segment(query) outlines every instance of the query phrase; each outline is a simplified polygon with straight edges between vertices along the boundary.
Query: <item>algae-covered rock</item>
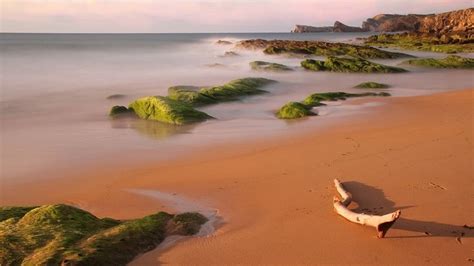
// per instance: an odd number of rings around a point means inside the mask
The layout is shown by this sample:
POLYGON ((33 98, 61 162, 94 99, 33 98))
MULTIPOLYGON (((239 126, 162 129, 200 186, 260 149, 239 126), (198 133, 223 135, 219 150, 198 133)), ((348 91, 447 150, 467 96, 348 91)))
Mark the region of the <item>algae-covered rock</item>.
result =
POLYGON ((255 70, 268 71, 281 72, 286 71, 290 71, 294 70, 292 68, 282 64, 266 62, 264 61, 254 61, 249 63, 252 69, 255 70))
POLYGON ((362 93, 356 93, 334 92, 325 92, 323 93, 315 93, 310 95, 303 100, 302 103, 308 106, 313 107, 324 105, 321 101, 332 101, 345 100, 348 98, 361 97, 376 96, 383 97, 390 96, 390 94, 385 92, 377 93, 372 92, 362 93))
POLYGON ((421 59, 414 59, 403 62, 402 64, 414 65, 415 66, 434 68, 451 68, 474 69, 474 59, 461 57, 460 56, 450 55, 443 59, 435 59, 431 58, 421 59))
POLYGON ((203 94, 199 92, 200 87, 190 86, 173 86, 168 89, 168 98, 175 100, 180 101, 194 105, 204 105, 216 103, 217 101, 216 99, 207 95, 203 94))
POLYGON ((311 111, 311 107, 302 103, 296 102, 289 102, 283 106, 277 111, 276 116, 281 119, 295 119, 304 117, 309 116, 313 116, 317 115, 317 114, 311 111))
POLYGON ((98 218, 90 213, 68 205, 59 204, 34 207, 0 207, 0 258, 0 265, 125 265, 138 255, 155 248, 166 236, 174 234, 186 235, 195 234, 208 219, 197 213, 188 213, 175 216, 164 212, 159 212, 136 220, 121 221, 108 218, 98 218))
POLYGON ((395 52, 391 52, 382 50, 368 46, 348 44, 346 43, 334 43, 318 41, 307 41, 285 40, 272 40, 255 39, 251 40, 245 40, 238 43, 237 47, 248 49, 263 49, 264 54, 288 54, 305 55, 328 56, 350 56, 360 58, 370 58, 389 59, 405 57, 412 57, 414 56, 395 52))
POLYGON ((199 92, 204 95, 218 100, 219 101, 229 101, 236 100, 238 97, 265 93, 268 92, 259 88, 269 84, 276 82, 273 80, 262 78, 244 78, 235 80, 220 86, 209 87, 200 89, 199 92))
POLYGON ((175 124, 179 125, 203 121, 212 118, 212 117, 205 113, 194 109, 190 104, 161 96, 148 96, 136 100, 129 105, 129 109, 133 110, 137 116, 143 119, 153 120, 171 124, 175 124))
POLYGON ((354 88, 369 89, 382 89, 389 88, 390 86, 386 84, 374 82, 363 82, 365 83, 361 83, 355 86, 354 88))
POLYGON ((346 72, 367 73, 397 73, 406 72, 406 70, 401 68, 395 67, 379 64, 362 59, 358 58, 332 57, 329 57, 324 61, 315 60, 311 59, 307 59, 301 62, 301 66, 307 70, 318 71, 346 72))
POLYGON ((109 116, 113 117, 115 116, 127 114, 132 114, 133 112, 133 111, 128 109, 127 107, 123 106, 113 106, 110 111, 109 114, 109 116))

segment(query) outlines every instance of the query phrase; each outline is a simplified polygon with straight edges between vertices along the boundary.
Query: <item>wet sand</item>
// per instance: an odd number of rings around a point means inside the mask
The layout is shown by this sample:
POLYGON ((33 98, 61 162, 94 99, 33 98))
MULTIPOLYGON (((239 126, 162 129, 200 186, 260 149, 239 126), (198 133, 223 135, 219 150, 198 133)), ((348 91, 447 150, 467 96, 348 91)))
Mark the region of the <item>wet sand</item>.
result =
MULTIPOLYGON (((362 117, 340 122, 325 129, 303 134, 226 146, 210 147, 206 151, 171 162, 137 167, 119 166, 113 169, 85 169, 63 174, 63 178, 33 183, 2 183, 1 205, 18 205, 60 202, 78 205, 98 215, 119 218, 129 218, 147 214, 161 209, 173 211, 173 206, 151 197, 131 193, 129 189, 154 190, 193 200, 218 211, 224 222, 212 236, 187 239, 168 249, 150 252, 134 261, 136 265, 163 263, 182 264, 263 264, 349 264, 473 264, 474 231, 462 225, 474 226, 474 174, 473 155, 474 89, 418 97, 377 99, 384 103, 362 117), (369 213, 386 213, 401 208, 403 214, 384 239, 377 239, 375 229, 353 224, 336 215, 332 208, 332 197, 336 194, 332 184, 333 178, 339 178, 353 195, 356 204, 350 206, 359 211, 369 213)), ((358 104, 368 99, 360 99, 349 104, 358 104)))

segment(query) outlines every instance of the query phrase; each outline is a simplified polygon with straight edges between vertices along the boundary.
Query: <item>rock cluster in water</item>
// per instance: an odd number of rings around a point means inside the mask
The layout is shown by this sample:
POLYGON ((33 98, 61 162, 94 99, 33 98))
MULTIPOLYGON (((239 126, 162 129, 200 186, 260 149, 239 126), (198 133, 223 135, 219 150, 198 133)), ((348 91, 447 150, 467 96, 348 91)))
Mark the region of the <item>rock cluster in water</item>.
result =
POLYGON ((282 64, 268 62, 262 61, 254 61, 249 63, 252 69, 252 70, 263 71, 281 72, 286 71, 291 71, 294 69, 290 67, 282 64))
POLYGON ((406 72, 406 70, 402 68, 383 65, 372 62, 359 58, 333 57, 329 57, 324 61, 309 59, 307 59, 301 62, 301 66, 307 70, 316 71, 346 72, 363 73, 397 73, 406 72))
POLYGON ((315 55, 316 56, 350 56, 368 59, 389 59, 405 57, 413 57, 409 55, 395 52, 390 52, 367 46, 356 45, 344 43, 333 43, 318 41, 306 41, 284 40, 273 40, 253 39, 251 40, 245 40, 238 43, 236 47, 247 49, 263 49, 264 53, 272 55, 277 54, 315 55))
POLYGON ((310 95, 300 102, 290 102, 284 105, 276 112, 276 116, 281 119, 295 119, 304 117, 318 115, 312 111, 312 107, 324 106, 324 101, 332 101, 345 100, 348 98, 362 97, 373 96, 378 96, 383 97, 390 96, 390 94, 385 92, 378 93, 370 92, 353 94, 355 93, 335 92, 327 92, 323 93, 315 93, 310 95))
POLYGON ((68 205, 59 204, 33 207, 0 207, 0 265, 125 265, 138 255, 153 249, 169 235, 192 235, 198 232, 202 224, 208 219, 199 213, 185 213, 176 215, 160 212, 137 219, 124 221, 107 218, 98 218, 90 213, 68 205))
POLYGON ((454 55, 450 55, 443 59, 425 58, 421 59, 414 59, 402 62, 402 64, 406 64, 416 66, 434 68, 446 68, 469 69, 474 69, 474 58, 466 58, 454 55))
POLYGON ((237 100, 241 97, 265 93, 268 92, 259 88, 275 82, 273 80, 262 78, 244 78, 235 80, 219 86, 206 87, 184 86, 176 86, 168 88, 168 96, 149 96, 138 99, 129 104, 128 108, 124 106, 113 106, 110 112, 110 116, 116 117, 125 114, 133 114, 143 119, 157 121, 170 124, 180 125, 204 121, 213 118, 209 115, 194 108, 197 106, 201 106, 220 102, 237 100))

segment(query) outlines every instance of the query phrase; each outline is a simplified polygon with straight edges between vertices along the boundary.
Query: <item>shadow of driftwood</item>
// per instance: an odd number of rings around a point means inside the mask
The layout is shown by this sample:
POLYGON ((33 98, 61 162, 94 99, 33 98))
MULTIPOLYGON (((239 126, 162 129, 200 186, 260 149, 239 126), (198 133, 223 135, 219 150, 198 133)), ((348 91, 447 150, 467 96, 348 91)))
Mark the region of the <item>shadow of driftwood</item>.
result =
MULTIPOLYGON (((342 183, 344 187, 352 194, 354 205, 350 205, 351 209, 356 212, 361 212, 369 214, 384 214, 399 210, 410 208, 416 206, 398 206, 392 201, 386 198, 383 190, 358 182, 352 181, 342 183)), ((403 211, 402 213, 402 217, 398 219, 392 228, 418 233, 416 235, 392 237, 395 238, 433 237, 434 236, 455 237, 458 242, 462 242, 462 238, 470 237, 468 238, 474 237, 474 229, 464 224, 458 225, 440 223, 433 221, 425 221, 403 218, 403 211)))

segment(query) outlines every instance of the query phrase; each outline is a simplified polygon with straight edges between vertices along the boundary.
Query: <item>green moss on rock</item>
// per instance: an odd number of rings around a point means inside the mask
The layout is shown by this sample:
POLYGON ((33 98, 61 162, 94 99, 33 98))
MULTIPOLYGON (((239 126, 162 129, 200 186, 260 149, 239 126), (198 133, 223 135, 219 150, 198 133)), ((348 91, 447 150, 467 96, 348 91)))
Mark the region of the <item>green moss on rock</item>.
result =
POLYGON ((266 62, 264 61, 254 61, 249 63, 251 67, 253 70, 262 71, 268 71, 279 72, 290 71, 294 70, 292 68, 282 64, 266 62))
POLYGON ((386 84, 374 82, 363 82, 365 83, 361 83, 355 86, 354 88, 369 89, 382 89, 389 88, 390 86, 386 84))
POLYGON ((447 68, 470 69, 474 69, 474 59, 461 57, 460 56, 450 55, 443 59, 435 59, 431 58, 419 59, 414 59, 403 62, 402 64, 406 64, 416 66, 432 68, 447 68))
POLYGON ((315 93, 310 95, 303 100, 302 103, 308 106, 313 107, 324 105, 324 104, 320 102, 327 101, 332 101, 345 100, 348 98, 361 97, 376 96, 383 97, 390 96, 390 94, 385 92, 377 93, 372 92, 362 93, 356 93, 334 92, 326 92, 324 93, 315 93))
POLYGON ((168 89, 168 98, 197 106, 210 104, 217 103, 217 100, 214 98, 199 92, 199 87, 191 86, 173 86, 168 89))
POLYGON ((474 37, 470 36, 457 33, 447 34, 441 35, 412 32, 413 33, 386 34, 382 34, 370 36, 365 40, 365 44, 380 47, 394 47, 406 50, 414 50, 435 52, 444 53, 453 53, 466 52, 464 53, 474 52, 474 37))
POLYGON ((334 43, 318 41, 306 41, 284 40, 270 40, 255 39, 242 41, 238 45, 238 47, 249 49, 263 49, 265 54, 288 54, 305 55, 328 56, 349 56, 370 59, 370 58, 389 59, 404 57, 413 57, 409 55, 395 52, 391 52, 382 50, 368 46, 362 45, 356 45, 344 43, 334 43))
POLYGON ((220 86, 209 87, 200 89, 199 92, 204 95, 208 97, 216 99, 218 101, 230 101, 238 99, 238 97, 265 93, 268 92, 259 88, 269 84, 276 82, 273 80, 262 78, 244 78, 235 80, 220 86))
POLYGON ((120 221, 108 218, 99 219, 90 213, 68 205, 58 204, 35 207, 6 207, 0 208, 0 218, 10 217, 0 221, 0 265, 125 265, 138 255, 154 248, 168 235, 173 234, 189 235, 196 233, 207 220, 204 216, 196 213, 188 213, 175 216, 161 212, 138 219, 126 221, 120 221), (179 227, 184 230, 174 230, 179 227))
POLYGON ((281 119, 295 119, 304 117, 309 116, 313 116, 317 115, 317 114, 311 111, 311 107, 302 103, 296 102, 289 102, 283 106, 277 111, 276 116, 281 119))
POLYGON ((406 72, 406 70, 401 68, 384 65, 371 62, 363 59, 357 58, 328 57, 325 61, 314 60, 312 59, 307 59, 301 62, 301 66, 307 70, 318 71, 346 72, 363 73, 397 73, 406 72))
POLYGON ((112 117, 126 114, 130 114, 134 112, 130 110, 127 107, 123 106, 113 106, 110 111, 108 115, 112 117))
POLYGON ((137 116, 143 119, 158 121, 166 123, 180 125, 197 122, 201 122, 213 118, 205 113, 194 109, 190 104, 161 96, 148 96, 136 100, 129 105, 129 109, 133 110, 137 116))

